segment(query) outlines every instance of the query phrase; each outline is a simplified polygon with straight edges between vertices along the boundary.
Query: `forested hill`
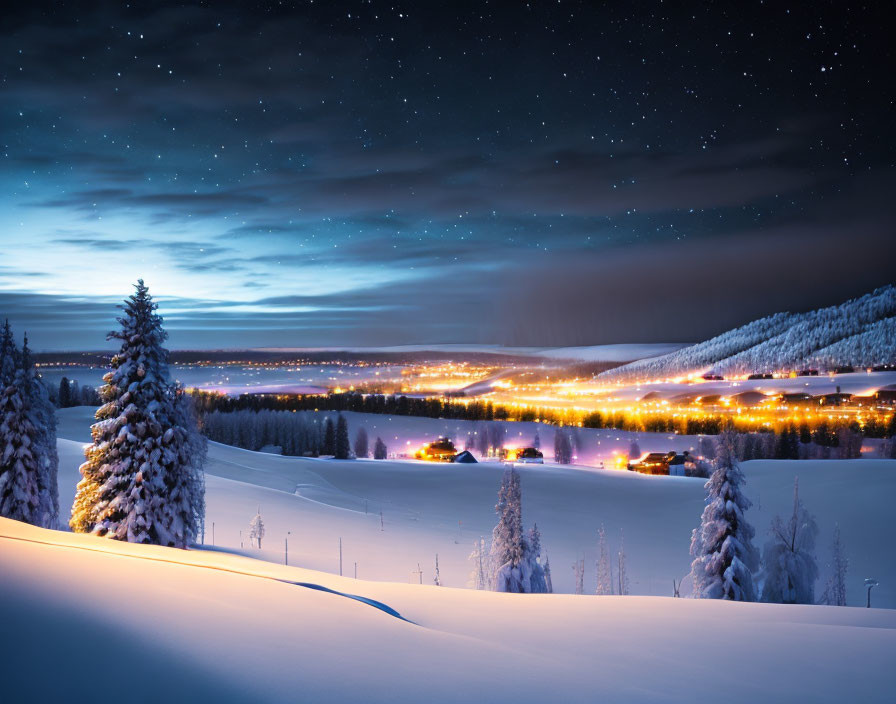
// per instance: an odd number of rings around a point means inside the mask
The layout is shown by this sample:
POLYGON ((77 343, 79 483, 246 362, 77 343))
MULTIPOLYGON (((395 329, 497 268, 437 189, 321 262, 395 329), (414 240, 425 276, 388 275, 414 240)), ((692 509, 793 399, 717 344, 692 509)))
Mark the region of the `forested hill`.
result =
POLYGON ((637 361, 602 373, 598 379, 622 382, 653 379, 665 379, 696 374, 712 373, 727 376, 761 373, 779 373, 807 368, 832 369, 845 366, 866 367, 896 363, 896 286, 890 285, 842 304, 804 313, 780 313, 762 318, 708 340, 662 356, 637 361))

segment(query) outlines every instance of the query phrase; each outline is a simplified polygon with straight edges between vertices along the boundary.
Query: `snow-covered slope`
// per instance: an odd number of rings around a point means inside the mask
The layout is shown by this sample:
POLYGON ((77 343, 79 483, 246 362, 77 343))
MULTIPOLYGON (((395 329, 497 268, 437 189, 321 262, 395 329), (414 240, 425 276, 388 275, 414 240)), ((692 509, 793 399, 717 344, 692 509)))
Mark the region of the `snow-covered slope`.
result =
POLYGON ((185 701, 246 702, 549 702, 691 702, 706 692, 723 692, 725 701, 888 702, 896 682, 891 660, 896 644, 896 612, 876 609, 763 605, 662 598, 500 594, 424 586, 363 582, 218 552, 178 550, 129 544, 44 530, 0 518, 0 622, 4 625, 0 648, 4 693, 12 701, 92 701, 111 692, 132 702, 185 701), (347 596, 379 602, 379 607, 347 596))
MULTIPOLYGON (((502 467, 494 462, 474 465, 435 464, 412 461, 336 460, 282 457, 211 443, 207 468, 207 542, 220 546, 237 552, 254 512, 260 507, 268 530, 261 552, 243 540, 243 552, 282 562, 288 530, 290 563, 328 572, 338 572, 338 540, 343 539, 343 574, 352 575, 357 561, 359 577, 390 582, 418 581, 418 563, 425 583, 432 583, 434 555, 438 552, 443 584, 465 588, 472 566, 468 559, 474 540, 490 537, 495 521, 494 508, 502 467)), ((653 477, 621 471, 545 464, 518 466, 522 479, 524 522, 537 522, 553 569, 555 591, 574 592, 572 565, 575 560, 586 559, 585 591, 594 592, 598 527, 604 523, 612 549, 618 549, 620 530, 624 532, 632 594, 670 596, 673 579, 681 580, 690 569, 689 538, 700 517, 704 493, 702 480, 679 477, 653 477)), ((773 515, 790 510, 794 475, 800 475, 800 496, 819 522, 819 561, 824 564, 834 524, 839 523, 850 562, 848 601, 855 606, 864 603, 863 579, 872 575, 881 582, 874 595, 874 604, 896 609, 896 560, 890 547, 896 543, 896 524, 888 520, 890 499, 896 492, 896 460, 845 460, 745 462, 746 492, 755 504, 746 516, 755 525, 760 546, 773 515)), ((431 437, 457 421, 346 414, 352 431, 362 422, 374 438, 388 427, 394 437, 431 437)), ((60 440, 60 503, 72 504, 82 443, 60 440)), ((66 409, 60 413, 60 435, 86 441, 89 416, 85 409, 66 409)), ((693 437, 639 434, 643 451, 693 444, 693 437)), ((628 433, 594 430, 589 435, 591 448, 597 439, 628 450, 628 433)), ((550 447, 550 436, 542 435, 544 445, 550 447)))
POLYGON ((896 286, 890 285, 839 305, 799 314, 781 313, 760 319, 701 343, 658 357, 640 360, 599 374, 602 380, 624 382, 649 379, 665 379, 707 372, 729 375, 789 371, 813 364, 829 366, 851 365, 858 366, 896 363, 896 286))

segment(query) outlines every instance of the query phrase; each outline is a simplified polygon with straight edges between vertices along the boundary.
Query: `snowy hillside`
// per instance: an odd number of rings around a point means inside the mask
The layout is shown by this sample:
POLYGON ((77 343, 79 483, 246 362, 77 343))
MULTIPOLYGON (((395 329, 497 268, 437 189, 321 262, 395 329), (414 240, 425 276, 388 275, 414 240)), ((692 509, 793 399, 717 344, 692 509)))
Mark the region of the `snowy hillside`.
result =
POLYGON ((839 305, 799 314, 781 313, 760 319, 701 343, 658 357, 640 360, 599 374, 601 380, 624 382, 651 379, 665 379, 709 372, 725 375, 740 375, 789 371, 812 365, 827 367, 896 364, 896 287, 888 286, 839 305))
MULTIPOLYGON (((473 565, 468 559, 475 539, 490 536, 495 522, 494 505, 503 467, 495 463, 467 465, 425 463, 414 461, 335 460, 276 456, 210 443, 207 470, 206 544, 211 543, 214 523, 215 545, 231 550, 241 551, 281 563, 289 530, 289 563, 327 572, 338 572, 338 540, 342 537, 344 574, 353 574, 356 561, 360 578, 394 582, 418 581, 418 562, 424 583, 432 583, 434 555, 438 553, 443 585, 465 588, 473 565), (260 506, 268 532, 261 551, 249 547, 246 537, 250 520, 260 506)), ((655 477, 615 470, 546 464, 517 466, 522 478, 524 522, 538 524, 552 566, 555 591, 574 592, 573 562, 586 560, 585 591, 595 591, 598 528, 603 524, 614 551, 623 531, 632 594, 666 596, 672 594, 672 581, 684 578, 690 568, 689 541, 703 506, 703 480, 680 477, 655 477)), ((850 560, 848 604, 864 604, 863 580, 870 575, 880 580, 873 603, 896 609, 896 563, 889 546, 896 543, 896 526, 887 520, 889 501, 896 491, 896 461, 863 459, 859 460, 755 461, 745 463, 746 493, 755 503, 746 516, 757 529, 757 543, 762 544, 773 515, 789 511, 794 476, 799 475, 802 498, 819 523, 819 563, 825 563, 834 523, 839 523, 850 560)), ((60 437, 72 437, 75 441, 60 440, 60 504, 68 507, 73 499, 82 442, 87 439, 88 409, 78 408, 60 411, 60 437)), ((363 422, 372 436, 424 437, 436 434, 461 421, 346 414, 352 431, 363 422)), ((643 450, 693 446, 695 438, 649 434, 637 435, 643 450)), ((596 448, 596 438, 627 451, 630 435, 618 431, 590 430, 589 447, 596 448)))
POLYGON ((183 551, 43 530, 0 518, 0 614, 5 636, 0 642, 5 692, 30 692, 40 701, 88 701, 98 689, 127 693, 128 701, 505 702, 691 702, 699 691, 724 691, 726 703, 773 700, 886 702, 896 683, 890 661, 896 644, 896 611, 754 604, 668 598, 501 594, 424 586, 364 582, 214 551, 183 551), (133 653, 134 666, 113 666, 116 654, 133 653), (111 590, 128 598, 107 598, 111 590))

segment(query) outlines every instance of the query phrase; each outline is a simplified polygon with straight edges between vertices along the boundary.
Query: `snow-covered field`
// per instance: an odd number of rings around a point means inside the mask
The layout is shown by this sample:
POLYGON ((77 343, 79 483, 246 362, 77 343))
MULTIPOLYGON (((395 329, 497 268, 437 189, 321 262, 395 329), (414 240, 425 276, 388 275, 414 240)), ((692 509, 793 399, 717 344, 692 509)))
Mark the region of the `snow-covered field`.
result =
MULTIPOLYGON (((824 562, 834 523, 839 522, 850 563, 848 593, 850 605, 864 604, 863 578, 875 576, 874 609, 748 604, 669 598, 673 582, 688 573, 688 538, 702 511, 703 481, 580 467, 521 466, 525 523, 539 523, 557 592, 573 592, 572 561, 586 560, 586 591, 594 591, 597 527, 603 522, 615 551, 622 528, 633 596, 508 595, 431 586, 435 552, 446 587, 466 586, 472 540, 490 534, 500 465, 444 465, 405 461, 342 461, 282 457, 211 444, 207 469, 207 549, 186 551, 119 543, 0 520, 0 650, 5 692, 41 692, 37 700, 92 701, 98 691, 127 692, 129 701, 499 702, 692 701, 720 691, 727 702, 784 701, 889 701, 896 679, 891 662, 896 640, 896 529, 888 514, 896 483, 896 462, 883 460, 745 462, 746 490, 756 505, 749 513, 761 540, 773 513, 789 510, 794 474, 799 474, 802 499, 820 523, 819 558, 824 562), (259 506, 267 528, 262 551, 240 544, 240 535, 259 506), (339 537, 343 543, 343 577, 337 576, 339 537), (289 530, 289 567, 282 565, 289 530)), ((79 408, 61 411, 59 439, 61 505, 71 504, 91 411, 79 408)), ((436 433, 440 421, 401 419, 436 433)), ((385 417, 350 417, 350 422, 390 423, 385 417)))
MULTIPOLYGON (((207 542, 218 546, 237 551, 259 506, 268 530, 261 552, 242 541, 244 553, 282 562, 288 530, 290 563, 321 571, 338 572, 338 538, 343 542, 343 574, 352 575, 357 561, 359 578, 400 582, 419 581, 418 562, 426 584, 432 581, 436 552, 444 585, 464 588, 472 566, 467 559, 478 536, 490 537, 495 521, 494 506, 503 466, 493 462, 470 465, 424 463, 415 461, 336 460, 282 457, 211 443, 207 468, 207 542)), ((522 476, 524 523, 537 522, 551 563, 555 591, 574 592, 573 562, 586 559, 585 590, 594 592, 597 530, 603 522, 614 551, 623 532, 633 594, 671 596, 673 579, 680 580, 689 572, 689 534, 699 521, 704 494, 703 480, 680 477, 654 477, 611 469, 546 464, 517 466, 522 476)), ((748 514, 761 544, 773 515, 791 510, 793 478, 799 474, 801 498, 819 522, 819 560, 824 563, 834 524, 839 523, 850 561, 849 604, 864 604, 863 579, 872 576, 882 583, 874 591, 874 604, 896 609, 896 558, 889 546, 896 544, 896 525, 886 519, 891 498, 896 492, 896 460, 863 460, 755 461, 745 463, 746 491, 755 504, 748 514)), ((69 506, 73 500, 82 443, 88 439, 90 408, 61 410, 59 435, 81 442, 60 440, 60 504, 69 506)), ((400 437, 429 428, 429 437, 464 421, 346 414, 351 432, 363 421, 373 437, 387 427, 400 437)), ((638 435, 643 450, 666 448, 669 436, 638 435)), ((592 435, 614 438, 610 443, 628 450, 627 433, 591 430, 592 435)), ((671 436, 685 448, 694 438, 671 436)))

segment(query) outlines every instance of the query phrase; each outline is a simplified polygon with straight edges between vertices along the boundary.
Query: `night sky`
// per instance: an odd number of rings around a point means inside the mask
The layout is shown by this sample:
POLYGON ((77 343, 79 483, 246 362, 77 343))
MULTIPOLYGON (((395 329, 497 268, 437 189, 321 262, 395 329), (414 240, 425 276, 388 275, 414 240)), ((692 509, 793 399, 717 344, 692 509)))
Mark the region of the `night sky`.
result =
POLYGON ((894 54, 885 3, 803 2, 677 3, 637 2, 398 3, 321 1, 292 3, 125 4, 25 3, 0 23, 0 130, 3 162, 0 213, 0 310, 41 349, 103 348, 118 302, 142 276, 160 301, 174 348, 482 342, 515 345, 576 345, 618 342, 695 341, 767 313, 835 303, 895 280, 894 54))

